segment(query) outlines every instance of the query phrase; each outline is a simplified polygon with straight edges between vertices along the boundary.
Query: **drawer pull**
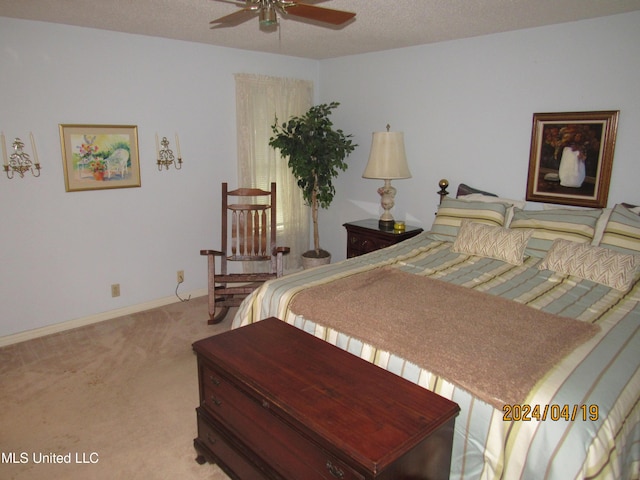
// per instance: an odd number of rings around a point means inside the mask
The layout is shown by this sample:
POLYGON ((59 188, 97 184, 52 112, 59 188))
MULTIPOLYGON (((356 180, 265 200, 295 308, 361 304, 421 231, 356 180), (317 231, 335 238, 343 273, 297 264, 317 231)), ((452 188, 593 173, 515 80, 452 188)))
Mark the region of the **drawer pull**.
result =
POLYGON ((222 405, 222 401, 218 399, 214 396, 212 394, 211 399, 212 403, 219 407, 220 406, 222 405))
POLYGON ((210 433, 207 433, 207 441, 212 445, 214 445, 216 443, 216 439, 212 437, 210 433))
POLYGON ((332 464, 331 460, 327 460, 326 467, 331 475, 336 478, 340 479, 344 478, 344 471, 338 467, 332 464))
POLYGON ((219 386, 220 384, 220 380, 212 375, 211 374, 210 379, 211 381, 214 385, 219 386))

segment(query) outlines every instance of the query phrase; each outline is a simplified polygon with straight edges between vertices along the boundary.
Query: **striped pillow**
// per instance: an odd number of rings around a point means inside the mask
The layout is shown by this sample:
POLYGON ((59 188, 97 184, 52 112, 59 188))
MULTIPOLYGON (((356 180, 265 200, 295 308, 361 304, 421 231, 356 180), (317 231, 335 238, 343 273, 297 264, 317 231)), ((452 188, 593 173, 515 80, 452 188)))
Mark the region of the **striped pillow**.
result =
POLYGON ((631 210, 618 203, 614 208, 605 227, 602 238, 599 245, 605 247, 622 252, 635 254, 640 252, 640 217, 631 210))
POLYGON ((469 219, 475 222, 495 226, 503 226, 504 224, 507 206, 502 203, 492 203, 445 198, 441 204, 431 229, 431 237, 437 240, 453 242, 457 236, 462 220, 469 219))
POLYGON ((534 229, 525 253, 534 257, 542 258, 551 247, 554 240, 559 238, 580 243, 590 243, 594 236, 596 223, 602 213, 601 209, 584 210, 568 209, 558 209, 542 211, 525 211, 516 208, 509 229, 534 229))
POLYGON ((640 256, 616 252, 607 248, 597 247, 582 243, 573 242, 557 238, 538 268, 550 270, 562 274, 575 276, 598 283, 623 291, 628 291, 636 280, 640 266, 640 256))
POLYGON ((524 250, 533 231, 524 229, 512 230, 506 228, 476 223, 466 219, 462 223, 457 237, 451 249, 453 252, 497 259, 515 265, 521 265, 524 260, 524 250))

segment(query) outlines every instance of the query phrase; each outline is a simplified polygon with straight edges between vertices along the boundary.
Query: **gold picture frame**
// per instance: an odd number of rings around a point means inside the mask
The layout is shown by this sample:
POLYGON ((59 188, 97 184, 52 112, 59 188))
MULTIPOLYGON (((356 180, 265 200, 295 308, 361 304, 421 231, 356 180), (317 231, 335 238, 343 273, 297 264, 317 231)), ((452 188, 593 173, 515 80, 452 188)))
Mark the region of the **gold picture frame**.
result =
POLYGON ((66 192, 120 188, 140 187, 141 183, 137 128, 135 125, 103 125, 59 124, 66 192))
POLYGON ((594 112, 538 113, 533 114, 533 121, 526 200, 598 208, 606 208, 613 161, 619 111, 592 111, 594 112))

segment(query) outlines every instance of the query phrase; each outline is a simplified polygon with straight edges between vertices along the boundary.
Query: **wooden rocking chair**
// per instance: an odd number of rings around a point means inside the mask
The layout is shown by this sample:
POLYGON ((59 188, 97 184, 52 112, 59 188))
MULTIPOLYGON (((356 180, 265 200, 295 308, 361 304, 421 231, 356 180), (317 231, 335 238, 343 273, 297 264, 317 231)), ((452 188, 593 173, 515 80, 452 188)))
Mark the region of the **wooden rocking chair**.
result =
POLYGON ((276 184, 272 182, 270 191, 253 188, 241 188, 229 191, 227 183, 222 183, 222 207, 221 250, 201 250, 199 254, 208 256, 208 288, 209 324, 216 324, 223 320, 230 307, 238 306, 244 298, 267 280, 282 276, 283 272, 283 255, 289 253, 290 247, 276 247, 276 184), (263 273, 227 273, 227 261, 251 261, 264 262, 268 267, 268 271, 263 273), (215 257, 220 257, 220 271, 216 273, 215 257), (228 249, 229 226, 231 230, 231 248, 228 249), (229 203, 229 197, 237 197, 237 203, 229 203), (265 198, 266 203, 255 203, 260 197, 265 198))

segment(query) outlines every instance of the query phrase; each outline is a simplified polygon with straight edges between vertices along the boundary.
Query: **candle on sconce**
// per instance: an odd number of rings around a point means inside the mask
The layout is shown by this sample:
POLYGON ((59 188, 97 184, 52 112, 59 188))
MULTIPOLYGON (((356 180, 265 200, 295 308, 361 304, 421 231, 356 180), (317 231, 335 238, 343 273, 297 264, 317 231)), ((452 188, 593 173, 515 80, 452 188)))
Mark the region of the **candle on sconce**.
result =
POLYGON ((35 164, 39 164, 38 156, 36 148, 36 143, 35 145, 34 137, 32 132, 30 132, 30 139, 33 153, 34 161, 35 164))
POLYGON ((4 166, 8 166, 9 163, 8 160, 6 147, 5 136, 3 132, 0 135, 0 141, 2 149, 3 158, 4 166))
POLYGON ((181 156, 180 146, 178 134, 177 133, 175 134, 176 142, 176 143, 177 156, 180 160, 181 156))

